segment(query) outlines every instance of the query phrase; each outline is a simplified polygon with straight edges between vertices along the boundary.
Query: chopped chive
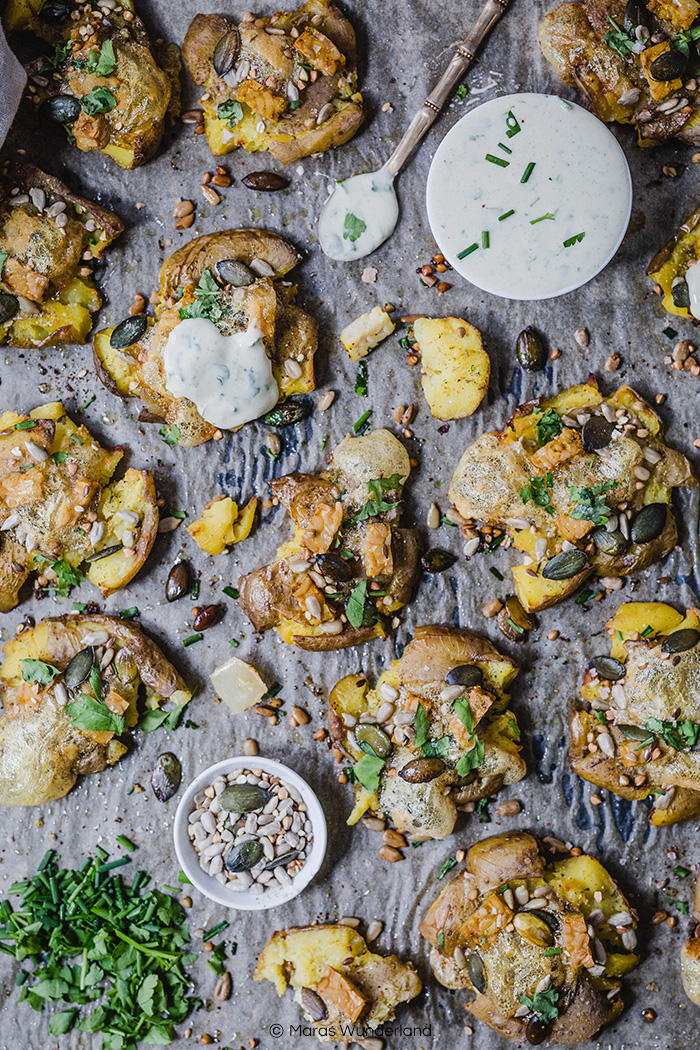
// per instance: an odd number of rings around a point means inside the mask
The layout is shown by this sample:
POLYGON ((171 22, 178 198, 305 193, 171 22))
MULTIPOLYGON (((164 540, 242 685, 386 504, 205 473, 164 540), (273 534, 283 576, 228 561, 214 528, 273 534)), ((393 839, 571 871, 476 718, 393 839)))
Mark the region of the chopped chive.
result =
POLYGON ((504 144, 500 142, 499 141, 498 146, 507 154, 512 154, 512 150, 504 144))
POLYGON ((83 612, 87 607, 87 603, 73 602, 71 605, 71 609, 74 611, 83 612))
POLYGON ((189 636, 183 640, 183 646, 187 647, 203 639, 203 635, 200 631, 194 634, 189 636))
POLYGON ((120 619, 131 619, 139 615, 139 608, 135 606, 119 612, 120 619))
POLYGON ((563 247, 570 247, 574 245, 574 244, 583 240, 585 236, 585 231, 566 239, 563 243, 563 247))
POLYGON ((439 949, 444 949, 444 931, 439 931, 437 937, 437 944, 439 949))
POLYGON ((99 865, 97 871, 101 873, 105 873, 112 870, 123 866, 131 862, 129 857, 122 857, 122 858, 99 865))
POLYGON ((125 836, 119 834, 116 838, 116 842, 129 851, 129 852, 133 852, 137 848, 135 844, 125 836))
POLYGON ((503 167, 508 167, 510 162, 498 157, 491 154, 486 154, 485 159, 490 162, 496 165, 503 167))
POLYGON ((503 214, 498 217, 499 222, 504 220, 514 214, 514 209, 510 209, 510 210, 503 214))
POLYGON ((649 625, 647 625, 640 634, 641 637, 646 637, 651 634, 653 633, 653 628, 649 625))
POLYGON ((44 855, 38 867, 38 872, 43 872, 46 867, 48 866, 52 859, 54 854, 54 850, 49 848, 44 855))
POLYGON ((674 874, 681 878, 686 878, 690 874, 690 870, 680 865, 674 867, 674 874))
POLYGON ((535 219, 530 221, 530 224, 533 225, 545 220, 555 220, 555 217, 553 213, 547 213, 535 219))
POLYGON ((520 180, 521 184, 527 183, 533 171, 535 166, 535 162, 529 162, 520 180))
POLYGON ((200 582, 197 578, 193 583, 190 595, 190 600, 195 601, 199 598, 200 590, 200 582))
POLYGON ((229 640, 229 644, 234 648, 238 648, 240 644, 237 640, 233 638, 229 640))
POLYGON ((80 410, 84 410, 92 404, 96 400, 96 396, 92 394, 82 405, 80 410))
POLYGON ((490 236, 489 231, 482 231, 482 248, 487 250, 490 246, 490 236))
POLYGON ((361 416, 353 425, 353 430, 356 435, 361 432, 372 414, 372 409, 365 411, 361 416))
POLYGON ((231 586, 227 586, 223 588, 223 593, 229 597, 235 600, 239 598, 239 591, 231 586))
POLYGON ((675 338, 678 334, 676 330, 669 326, 662 330, 662 334, 666 336, 667 338, 671 339, 675 338))
POLYGON ((324 450, 328 440, 328 436, 326 434, 323 439, 320 446, 320 450, 322 451, 324 450))
POLYGON ((525 633, 525 629, 516 623, 512 618, 508 617, 507 620, 508 624, 519 634, 525 633))
POLYGON ((477 250, 479 246, 477 241, 470 246, 462 251, 463 252, 458 253, 457 258, 461 260, 465 258, 477 250))
POLYGON ((543 956, 548 957, 553 956, 561 953, 563 949, 560 947, 549 949, 544 951, 543 956))
POLYGON ((489 571, 493 574, 492 575, 500 581, 504 580, 503 574, 495 567, 491 566, 489 571))
POLYGON ((211 940, 229 926, 229 922, 225 920, 204 931, 202 937, 203 941, 207 941, 211 940))
POLYGON ((509 111, 506 117, 507 133, 507 137, 511 138, 522 130, 517 119, 514 115, 512 111, 509 111))

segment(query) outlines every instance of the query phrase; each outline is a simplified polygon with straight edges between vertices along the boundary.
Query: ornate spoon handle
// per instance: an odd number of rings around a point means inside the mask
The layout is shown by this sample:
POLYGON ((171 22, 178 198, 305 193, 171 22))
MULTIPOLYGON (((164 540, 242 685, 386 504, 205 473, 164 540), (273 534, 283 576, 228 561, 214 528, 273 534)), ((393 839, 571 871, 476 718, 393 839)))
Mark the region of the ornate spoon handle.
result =
POLYGON ((445 71, 412 120, 405 133, 383 167, 393 178, 397 175, 414 149, 423 138, 432 125, 456 86, 472 63, 478 49, 507 8, 510 0, 487 0, 474 26, 457 48, 445 71))

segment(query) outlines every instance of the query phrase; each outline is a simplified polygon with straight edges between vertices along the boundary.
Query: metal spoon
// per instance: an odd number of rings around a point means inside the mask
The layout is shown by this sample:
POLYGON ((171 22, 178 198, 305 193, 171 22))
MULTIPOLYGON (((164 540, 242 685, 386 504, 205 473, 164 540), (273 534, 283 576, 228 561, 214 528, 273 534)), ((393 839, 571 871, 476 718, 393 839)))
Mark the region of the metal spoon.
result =
POLYGON ((320 244, 326 256, 341 261, 349 261, 367 256, 380 246, 392 234, 398 220, 399 206, 393 182, 416 146, 420 143, 471 64, 479 47, 506 9, 511 0, 487 0, 471 31, 458 47, 444 73, 414 117, 394 151, 382 167, 376 171, 357 175, 337 183, 320 214, 318 228, 320 244))

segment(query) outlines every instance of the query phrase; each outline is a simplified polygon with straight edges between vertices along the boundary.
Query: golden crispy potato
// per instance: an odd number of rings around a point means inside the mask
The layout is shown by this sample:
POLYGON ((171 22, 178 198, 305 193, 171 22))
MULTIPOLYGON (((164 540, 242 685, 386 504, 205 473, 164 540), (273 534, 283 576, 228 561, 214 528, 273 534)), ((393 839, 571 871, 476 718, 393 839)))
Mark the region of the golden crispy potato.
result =
POLYGON ((117 761, 128 749, 119 737, 138 724, 144 706, 152 712, 170 700, 174 713, 191 699, 191 690, 158 648, 135 624, 115 617, 96 615, 71 615, 44 619, 7 642, 3 649, 6 658, 0 667, 0 693, 4 710, 0 720, 0 804, 10 806, 41 805, 67 795, 80 775, 100 771, 117 761), (85 665, 85 680, 78 683, 76 674, 63 675, 78 652, 85 665), (114 656, 103 669, 99 664, 108 649, 114 656))
POLYGON ((243 540, 250 534, 255 518, 257 499, 253 497, 240 512, 237 504, 229 496, 220 496, 208 502, 205 506, 202 516, 186 528, 200 548, 211 555, 219 555, 232 545, 243 540))
POLYGON ((17 606, 19 589, 32 572, 42 576, 42 585, 64 596, 85 577, 79 566, 87 564, 86 576, 107 596, 124 587, 135 576, 146 560, 156 538, 159 518, 153 474, 129 468, 120 480, 111 480, 124 451, 101 449, 86 427, 76 425, 67 415, 61 402, 54 402, 35 409, 27 416, 7 411, 0 418, 0 522, 3 540, 0 549, 0 611, 6 612, 17 606))
POLYGON ((521 831, 489 837, 470 847, 464 870, 444 887, 420 924, 420 933, 431 944, 430 963, 436 978, 448 987, 474 990, 478 996, 466 1009, 503 1036, 525 1042, 526 1033, 567 1045, 586 1041, 623 1011, 619 977, 636 966, 636 917, 624 895, 600 863, 588 855, 552 858, 534 836, 521 831), (596 963, 591 923, 595 924, 595 936, 606 944, 606 963, 596 963), (526 906, 537 896, 539 906, 533 911, 526 906), (546 977, 550 980, 543 993, 536 992, 546 977))
POLYGON ((633 40, 623 30, 624 7, 607 0, 584 0, 563 3, 544 18, 540 26, 539 37, 542 52, 563 82, 580 90, 585 103, 604 121, 635 125, 640 146, 653 146, 673 137, 694 145, 700 142, 700 98, 693 82, 686 86, 692 75, 691 64, 672 80, 655 80, 650 69, 652 62, 670 49, 669 39, 675 39, 678 31, 689 18, 694 19, 695 1, 648 3, 645 18, 651 37, 639 54, 632 50, 633 40), (670 91, 686 99, 682 106, 663 108, 663 100, 670 91), (624 55, 611 46, 610 40, 622 42, 624 55), (657 44, 657 34, 662 38, 657 44))
POLYGON ((483 347, 480 332, 466 321, 453 317, 435 319, 422 317, 413 322, 414 335, 420 349, 423 390, 433 416, 442 420, 450 420, 473 415, 488 390, 490 371, 490 360, 483 347))
POLYGON ((676 544, 677 534, 672 505, 672 489, 680 486, 697 487, 698 483, 689 460, 664 444, 661 422, 655 411, 631 388, 624 386, 605 398, 593 381, 566 389, 554 397, 522 405, 502 431, 485 433, 464 452, 452 479, 449 497, 465 519, 488 526, 486 542, 493 540, 493 529, 508 533, 514 546, 527 557, 523 564, 512 569, 517 597, 527 613, 550 606, 573 592, 589 575, 620 576, 640 570, 665 556, 676 544), (625 507, 625 523, 619 524, 619 505, 625 507), (611 532, 604 526, 616 519, 619 527, 611 532), (614 423, 621 415, 627 420, 622 429, 614 423), (639 476, 649 475, 640 487, 639 476))
POLYGON ((292 928, 274 933, 260 956, 254 975, 255 980, 270 980, 280 996, 291 986, 308 1022, 316 1027, 316 1035, 321 1041, 334 1042, 337 1038, 346 1047, 352 1042, 349 1030, 353 1023, 372 1030, 394 1018, 397 1006, 414 998, 421 990, 421 981, 411 963, 404 963, 395 955, 384 957, 370 951, 365 941, 357 931, 347 926, 326 924, 292 928), (334 1027, 344 1035, 334 1037, 328 1030, 334 1027))
POLYGON ((99 150, 127 169, 138 167, 153 156, 161 142, 167 119, 179 116, 180 90, 180 57, 178 47, 167 43, 152 44, 142 21, 133 14, 134 4, 128 0, 111 10, 100 10, 99 17, 90 5, 67 5, 65 17, 57 14, 56 5, 47 5, 52 11, 44 17, 44 3, 10 0, 5 8, 4 23, 8 32, 30 31, 55 49, 48 56, 31 61, 26 67, 36 87, 32 96, 37 107, 49 118, 65 125, 70 141, 84 152, 99 150), (72 44, 75 39, 81 42, 77 48, 72 44))
POLYGON ((649 264, 646 272, 653 282, 661 287, 663 294, 662 302, 668 312, 687 319, 693 318, 689 308, 690 303, 688 285, 686 279, 687 271, 700 260, 700 208, 695 210, 679 228, 671 239, 658 251, 649 264))
POLYGON ((268 150, 283 165, 342 144, 354 136, 364 117, 362 97, 357 88, 357 55, 354 29, 337 6, 329 0, 307 0, 297 10, 238 24, 219 15, 196 15, 187 32, 182 53, 194 82, 206 87, 201 103, 204 110, 206 137, 213 155, 225 154, 241 146, 250 152, 268 150))
POLYGON ((409 455, 398 440, 388 431, 380 430, 358 438, 345 438, 329 458, 329 469, 318 475, 291 474, 271 482, 273 495, 287 508, 293 520, 294 536, 279 548, 275 561, 239 579, 241 606, 258 632, 275 627, 286 642, 311 650, 322 651, 356 645, 375 637, 385 637, 387 621, 409 601, 418 569, 420 549, 416 531, 398 527, 403 487, 410 471, 409 455), (326 581, 325 590, 319 586, 319 573, 326 581))
POLYGON ((623 603, 606 626, 611 637, 611 665, 606 656, 597 657, 585 673, 580 695, 586 703, 570 705, 570 760, 573 770, 585 779, 629 799, 655 798, 649 818, 654 825, 665 826, 697 816, 700 811, 700 754, 693 750, 697 737, 696 716, 700 675, 700 612, 690 608, 684 617, 670 606, 655 602, 623 603), (674 654, 670 661, 664 649, 667 645, 674 654), (605 733, 605 746, 594 744, 605 733), (594 734, 593 749, 587 735, 594 734), (614 673, 616 681, 604 677, 614 673))
POLYGON ((519 730, 515 716, 508 710, 506 689, 518 673, 517 663, 497 651, 487 640, 467 630, 433 625, 419 627, 401 657, 379 678, 374 689, 369 689, 366 674, 353 674, 339 680, 329 696, 329 729, 332 742, 353 762, 355 804, 347 823, 355 824, 369 809, 390 819, 398 831, 420 840, 445 838, 453 832, 460 805, 494 794, 501 786, 516 783, 525 775, 526 767, 520 755, 519 730), (462 674, 463 694, 445 698, 451 682, 462 674))
POLYGON ((203 300, 211 307, 207 315, 223 335, 232 335, 254 325, 261 333, 281 402, 293 394, 306 394, 315 388, 314 357, 318 345, 317 322, 294 303, 296 286, 276 280, 298 263, 300 256, 289 242, 268 230, 244 229, 222 231, 194 238, 166 260, 161 271, 160 305, 155 322, 151 318, 145 331, 131 346, 116 349, 111 342, 116 325, 96 333, 93 340, 93 358, 97 375, 110 391, 122 397, 138 397, 145 406, 139 420, 163 424, 161 434, 169 445, 194 446, 221 436, 221 431, 201 416, 194 402, 186 397, 176 397, 167 387, 163 361, 169 335, 183 319, 198 315, 203 300), (235 287, 218 277, 217 264, 225 261, 242 264, 250 284, 235 287), (293 357, 295 367, 290 371, 285 364, 293 357))
POLYGON ((360 360, 381 342, 392 334, 395 329, 395 325, 390 316, 381 306, 375 306, 372 310, 357 317, 344 328, 340 334, 341 343, 353 362, 360 360))
POLYGON ((79 274, 88 261, 99 260, 108 246, 123 231, 123 225, 113 212, 73 193, 63 183, 30 164, 4 164, 0 177, 0 343, 25 348, 84 342, 92 324, 92 315, 102 305, 102 297, 91 277, 79 274))

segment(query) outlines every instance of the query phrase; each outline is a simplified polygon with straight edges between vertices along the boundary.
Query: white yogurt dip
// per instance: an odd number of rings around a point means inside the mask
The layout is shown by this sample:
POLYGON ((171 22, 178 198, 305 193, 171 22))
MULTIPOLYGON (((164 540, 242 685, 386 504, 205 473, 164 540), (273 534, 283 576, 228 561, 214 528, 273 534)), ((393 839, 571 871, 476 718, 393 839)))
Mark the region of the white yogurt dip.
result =
POLYGON ((334 260, 345 261, 366 256, 383 242, 392 233, 398 218, 398 202, 393 187, 393 179, 383 168, 378 171, 357 175, 337 183, 321 213, 318 226, 320 244, 325 254, 334 260))
POLYGON ((632 185, 625 155, 613 135, 600 120, 580 107, 551 95, 524 93, 494 99, 469 112, 449 132, 434 155, 427 183, 427 208, 431 229, 440 249, 454 269, 477 287, 502 297, 519 300, 540 300, 564 294, 588 282, 613 258, 625 234, 631 213, 632 185))
POLYGON ((224 336, 212 321, 204 318, 189 318, 177 325, 169 335, 164 349, 163 358, 167 389, 177 398, 187 398, 195 404, 201 416, 212 425, 224 429, 232 429, 257 418, 273 408, 279 400, 279 392, 264 345, 262 334, 252 323, 245 331, 224 336))

